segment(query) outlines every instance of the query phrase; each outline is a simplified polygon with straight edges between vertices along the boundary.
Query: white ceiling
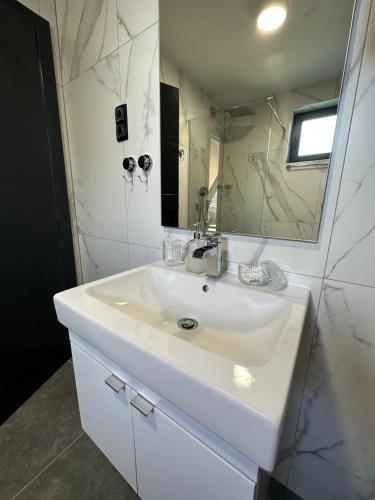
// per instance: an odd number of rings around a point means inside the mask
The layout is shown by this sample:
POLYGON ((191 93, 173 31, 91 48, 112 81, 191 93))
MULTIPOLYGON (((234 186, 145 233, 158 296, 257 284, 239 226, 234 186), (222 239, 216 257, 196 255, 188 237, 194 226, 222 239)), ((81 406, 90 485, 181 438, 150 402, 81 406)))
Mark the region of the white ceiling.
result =
POLYGON ((160 0, 161 50, 181 67, 203 88, 217 106, 242 103, 255 98, 264 97, 292 88, 339 75, 343 68, 354 0, 291 0, 287 22, 279 31, 266 35, 257 32, 254 11, 258 0, 160 0))

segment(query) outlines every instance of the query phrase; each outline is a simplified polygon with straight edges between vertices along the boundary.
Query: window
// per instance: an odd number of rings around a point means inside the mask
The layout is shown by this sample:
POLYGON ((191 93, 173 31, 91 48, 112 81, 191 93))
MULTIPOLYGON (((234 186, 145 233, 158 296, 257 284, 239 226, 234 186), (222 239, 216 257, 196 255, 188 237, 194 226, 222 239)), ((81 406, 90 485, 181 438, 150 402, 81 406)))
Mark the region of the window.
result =
POLYGON ((311 109, 307 111, 295 111, 293 120, 288 159, 289 163, 313 161, 329 159, 332 149, 334 137, 337 115, 337 104, 328 107, 311 109))

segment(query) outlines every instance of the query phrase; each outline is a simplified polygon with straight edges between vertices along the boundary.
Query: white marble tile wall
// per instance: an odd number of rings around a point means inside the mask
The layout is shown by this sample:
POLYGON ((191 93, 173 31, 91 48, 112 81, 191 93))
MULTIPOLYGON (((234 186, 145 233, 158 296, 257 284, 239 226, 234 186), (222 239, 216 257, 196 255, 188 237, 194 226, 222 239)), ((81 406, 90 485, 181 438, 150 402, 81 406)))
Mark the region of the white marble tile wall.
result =
POLYGON ((320 298, 322 283, 323 279, 319 278, 287 273, 288 282, 298 286, 307 286, 311 291, 311 298, 310 305, 300 346, 291 389, 290 399, 286 416, 284 429, 280 441, 278 462, 272 475, 281 482, 287 484, 292 457, 296 430, 301 402, 303 393, 307 367, 309 360, 313 335, 320 298))
POLYGON ((62 73, 62 83, 66 84, 113 51, 118 48, 117 11, 116 0, 92 0, 88 2, 84 0, 57 0, 56 5, 62 73))
POLYGON ((158 0, 137 3, 124 0, 95 0, 91 2, 67 0, 57 0, 56 13, 61 64, 60 80, 63 86, 63 99, 61 108, 66 112, 66 162, 71 166, 72 178, 70 193, 71 206, 77 217, 77 246, 80 251, 82 270, 82 280, 86 282, 133 267, 161 257, 160 196, 159 93, 158 0), (147 187, 138 180, 139 168, 136 173, 133 191, 123 178, 122 160, 126 156, 138 157, 142 154, 151 154, 154 164, 147 187), (115 135, 114 108, 122 102, 128 103, 129 139, 126 143, 117 143, 115 135))
POLYGON ((289 486, 305 500, 360 499, 375 499, 375 410, 373 394, 373 385, 375 377, 375 310, 375 288, 329 280, 325 280, 319 309, 317 331, 312 353, 304 395, 303 404, 289 478, 289 486))
POLYGON ((236 231, 247 234, 252 233, 259 234, 262 215, 262 210, 264 195, 263 183, 258 171, 262 166, 266 164, 266 155, 263 153, 249 155, 245 154, 228 156, 224 156, 223 169, 223 174, 221 182, 220 199, 220 227, 222 231, 236 231))
POLYGON ((373 192, 375 186, 374 149, 373 141, 375 126, 371 110, 375 95, 375 72, 373 61, 375 46, 375 14, 373 5, 362 63, 361 71, 336 212, 319 310, 316 333, 304 395, 293 458, 289 476, 289 485, 306 500, 357 499, 375 498, 375 408, 373 402, 373 382, 375 378, 375 317, 374 313, 375 295, 375 273, 374 269, 375 241, 373 234, 375 226, 373 192))
MULTIPOLYGON (((121 100, 128 103, 128 114, 129 140, 123 143, 124 148, 123 155, 137 158, 142 154, 149 154, 154 160, 155 165, 150 173, 148 186, 142 184, 138 178, 139 168, 135 179, 133 191, 130 185, 126 183, 128 242, 160 249, 162 240, 160 198, 160 154, 159 95, 160 91, 159 76, 158 23, 153 25, 119 49, 121 74, 121 100)), ((143 181, 145 176, 140 174, 143 181)))
POLYGON ((315 226, 319 227, 322 210, 321 195, 321 188, 324 192, 327 175, 327 168, 313 167, 288 170, 285 166, 285 162, 287 151, 283 150, 271 150, 268 155, 267 168, 258 170, 263 180, 264 197, 262 215, 262 234, 272 236, 312 240, 316 233, 315 226))
POLYGON ((116 142, 114 120, 114 108, 121 103, 120 92, 120 64, 117 50, 97 63, 64 87, 64 92, 71 161, 73 177, 78 229, 80 233, 88 235, 126 242, 127 236, 125 191, 125 183, 122 178, 122 145, 116 142))
POLYGON ((374 263, 375 235, 375 206, 374 202, 375 184, 375 123, 373 109, 375 73, 374 59, 375 47, 375 21, 373 17, 368 29, 368 36, 362 64, 361 76, 358 87, 356 103, 348 145, 343 174, 333 228, 331 245, 325 274, 327 278, 361 284, 375 287, 375 267, 374 263))
POLYGON ((83 282, 89 282, 129 269, 129 246, 127 243, 89 236, 80 233, 79 242, 81 251, 82 267, 82 272, 83 282))
POLYGON ((153 24, 157 22, 159 17, 158 8, 158 2, 154 0, 117 0, 118 31, 119 41, 120 45, 130 40, 153 24))

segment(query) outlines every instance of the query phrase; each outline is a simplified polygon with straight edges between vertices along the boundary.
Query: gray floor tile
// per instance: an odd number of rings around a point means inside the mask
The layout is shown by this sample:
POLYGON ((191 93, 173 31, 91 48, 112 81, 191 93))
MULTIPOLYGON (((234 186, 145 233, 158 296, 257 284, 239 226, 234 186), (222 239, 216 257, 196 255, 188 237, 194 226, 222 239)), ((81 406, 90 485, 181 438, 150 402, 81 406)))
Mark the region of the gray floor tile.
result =
POLYGON ((17 493, 37 474, 58 455, 82 432, 80 422, 72 364, 67 362, 13 415, 0 427, 0 500, 6 500, 11 498, 17 493))
POLYGON ((54 462, 46 469, 28 486, 17 496, 17 500, 134 500, 138 498, 136 494, 122 477, 95 445, 87 436, 83 435, 54 462))

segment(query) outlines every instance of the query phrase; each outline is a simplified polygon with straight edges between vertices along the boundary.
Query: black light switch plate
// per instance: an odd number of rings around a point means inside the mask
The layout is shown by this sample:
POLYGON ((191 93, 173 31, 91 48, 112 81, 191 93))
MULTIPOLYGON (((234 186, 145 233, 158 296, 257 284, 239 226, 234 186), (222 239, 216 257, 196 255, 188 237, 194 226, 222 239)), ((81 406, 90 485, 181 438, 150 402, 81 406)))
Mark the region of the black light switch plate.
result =
POLYGON ((127 104, 123 104, 116 107, 115 110, 116 133, 116 137, 118 142, 124 141, 128 139, 128 131, 127 108, 127 104))

